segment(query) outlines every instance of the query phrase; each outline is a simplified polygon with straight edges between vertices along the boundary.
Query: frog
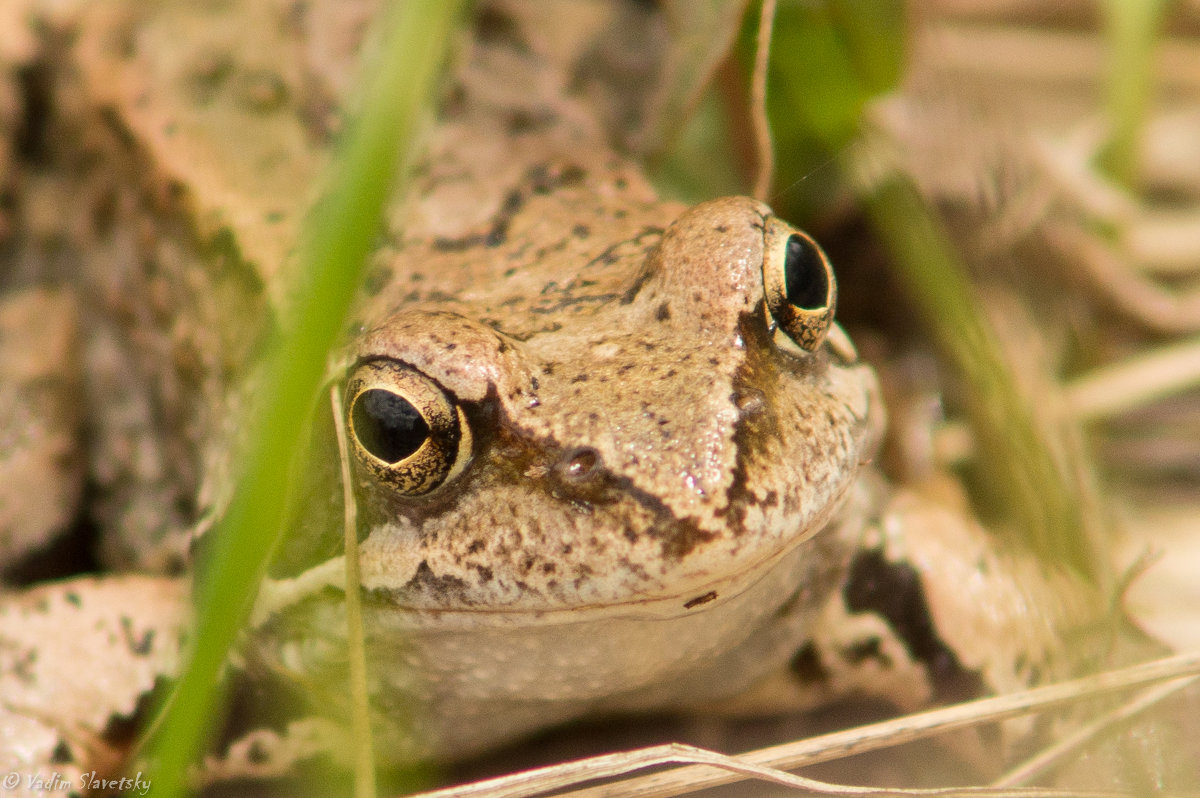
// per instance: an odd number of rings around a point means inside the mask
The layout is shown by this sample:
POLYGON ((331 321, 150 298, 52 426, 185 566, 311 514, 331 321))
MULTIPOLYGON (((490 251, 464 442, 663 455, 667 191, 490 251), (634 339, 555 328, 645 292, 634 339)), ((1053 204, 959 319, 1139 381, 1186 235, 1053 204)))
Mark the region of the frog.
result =
MULTIPOLYGON (((807 708, 858 690, 910 707, 1014 689, 1053 671, 1056 630, 1093 607, 1034 560, 1005 549, 966 513, 889 484, 873 464, 886 421, 876 375, 835 320, 838 285, 830 259, 815 240, 754 199, 728 196, 689 207, 660 199, 636 163, 610 146, 602 123, 572 87, 575 50, 563 53, 537 31, 554 4, 488 4, 450 82, 408 191, 393 202, 330 380, 341 400, 356 505, 369 693, 381 763, 460 759, 542 728, 597 713, 807 708)), ((280 187, 309 178, 326 159, 338 87, 322 83, 304 95, 303 68, 291 63, 265 74, 244 51, 222 51, 223 33, 196 35, 199 44, 156 55, 136 44, 222 17, 222 9, 152 11, 108 3, 82 12, 80 52, 103 52, 82 93, 121 116, 116 145, 153 164, 177 189, 161 200, 169 219, 153 244, 174 252, 186 241, 203 256, 256 266, 237 305, 271 314, 286 300, 274 286, 308 195, 258 196, 233 169, 201 183, 194 161, 168 151, 174 135, 200 153, 206 140, 191 127, 227 89, 243 99, 241 121, 283 129, 280 187), (192 117, 144 91, 152 57, 167 75, 188 77, 192 117)), ((13 652, 3 678, 52 684, 36 663, 70 656, 31 641, 33 628, 93 628, 99 612, 114 667, 131 675, 111 691, 110 718, 129 717, 156 684, 176 673, 187 632, 188 556, 223 505, 218 479, 182 469, 192 524, 160 520, 176 534, 105 543, 115 570, 140 567, 158 575, 78 577, 10 598, 0 620, 13 652)), ((347 646, 334 411, 318 410, 310 436, 323 453, 306 474, 237 663, 247 676, 309 691, 313 715, 340 717, 347 646)), ((172 327, 178 359, 201 376, 183 380, 178 361, 167 387, 191 386, 202 399, 169 448, 218 473, 226 469, 199 441, 231 442, 230 418, 253 376, 228 376, 254 356, 252 333, 218 345, 206 324, 172 327)), ((42 761, 95 769, 96 751, 109 745, 105 715, 54 721, 37 690, 5 709, 39 729, 42 761)), ((225 772, 275 773, 311 750, 318 725, 290 726, 294 745, 271 729, 252 729, 223 751, 225 772)), ((298 9, 288 8, 262 30, 291 33, 298 9)))

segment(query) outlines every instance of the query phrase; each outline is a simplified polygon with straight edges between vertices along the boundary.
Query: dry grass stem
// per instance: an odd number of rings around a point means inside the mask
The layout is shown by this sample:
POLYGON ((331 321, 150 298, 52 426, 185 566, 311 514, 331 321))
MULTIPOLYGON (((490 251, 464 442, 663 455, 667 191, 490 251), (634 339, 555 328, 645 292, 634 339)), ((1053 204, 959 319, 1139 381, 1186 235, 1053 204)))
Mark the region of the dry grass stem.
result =
POLYGON ((756 171, 752 196, 765 202, 769 195, 774 169, 774 151, 766 108, 766 90, 771 39, 776 7, 776 0, 763 0, 759 22, 754 66, 751 88, 751 116, 755 141, 756 171))
POLYGON ((355 757, 354 768, 355 798, 372 798, 376 795, 373 740, 370 724, 370 707, 367 687, 365 643, 359 586, 361 582, 358 552, 357 527, 357 511, 347 446, 347 435, 339 386, 335 383, 330 386, 330 400, 337 441, 343 489, 344 522, 345 606, 347 633, 347 648, 348 676, 355 757))
POLYGON ((1080 271, 1091 287, 1103 296, 1104 300, 1147 328, 1166 334, 1183 334, 1200 332, 1200 291, 1176 291, 1149 280, 1129 268, 1124 258, 1111 246, 1095 235, 1072 224, 1047 223, 1042 230, 1045 240, 1071 264, 1080 271))
MULTIPOLYGON (((498 779, 419 795, 411 798, 465 798, 470 795, 491 798, 527 798, 568 787, 573 783, 622 775, 633 770, 662 765, 682 764, 695 768, 709 768, 734 776, 726 782, 755 779, 818 795, 859 796, 985 796, 989 798, 1029 798, 1033 796, 1049 796, 1067 798, 1111 798, 1128 795, 1121 792, 1064 790, 1033 788, 958 787, 942 788, 888 788, 833 784, 796 775, 783 770, 755 764, 742 757, 727 755, 684 744, 665 744, 635 751, 612 754, 515 774, 508 783, 501 785, 498 779)), ((615 784, 621 796, 631 795, 628 785, 615 784)))
POLYGON ((1125 704, 1095 721, 1075 730, 1068 735, 1024 762, 1012 768, 1001 777, 992 782, 992 787, 1012 787, 1024 785, 1043 775, 1071 755, 1081 750, 1099 736, 1141 713, 1158 705, 1164 700, 1197 682, 1196 676, 1150 687, 1125 704))
POLYGON ((1080 421, 1091 421, 1110 416, 1200 387, 1200 336, 1182 342, 1158 347, 1122 361, 1099 368, 1074 380, 1065 387, 1067 403, 1080 421))
MULTIPOLYGON (((1054 31, 1000 23, 984 25, 940 22, 930 32, 932 48, 936 50, 940 69, 953 73, 978 74, 998 83, 1029 81, 1060 84, 1074 81, 1094 87, 1104 73, 1108 55, 1103 41, 1092 32, 1054 31), (1046 53, 1053 53, 1055 57, 1047 58, 1046 53)), ((1162 89, 1200 90, 1200 45, 1195 39, 1166 36, 1158 43, 1156 72, 1162 89)))
MULTIPOLYGON (((1200 653, 1189 653, 1023 692, 972 701, 865 726, 762 749, 731 757, 685 746, 662 746, 574 761, 421 794, 420 798, 449 798, 533 796, 598 779, 613 778, 656 765, 686 762, 689 766, 566 793, 573 798, 613 798, 635 794, 642 798, 667 798, 752 777, 800 786, 799 782, 781 782, 775 773, 896 745, 939 733, 1037 712, 1105 693, 1200 673, 1200 653)), ((838 794, 973 794, 1004 795, 1057 794, 1027 791, 991 793, 968 790, 912 792, 891 789, 875 792, 839 787, 838 794)))

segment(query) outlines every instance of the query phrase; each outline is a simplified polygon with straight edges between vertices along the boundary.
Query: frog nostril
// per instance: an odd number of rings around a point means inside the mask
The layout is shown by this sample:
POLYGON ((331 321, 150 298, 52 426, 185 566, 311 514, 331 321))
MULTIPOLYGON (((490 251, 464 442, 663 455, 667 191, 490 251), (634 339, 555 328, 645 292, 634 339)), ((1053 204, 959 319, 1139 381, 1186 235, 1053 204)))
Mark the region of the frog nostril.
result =
POLYGON ((742 388, 732 394, 731 398, 738 410, 741 418, 751 418, 762 414, 765 409, 765 398, 761 392, 753 389, 742 388))
POLYGON ((578 482, 587 480, 599 471, 601 467, 601 458, 598 452, 590 447, 580 447, 571 451, 561 462, 560 472, 567 481, 578 482))

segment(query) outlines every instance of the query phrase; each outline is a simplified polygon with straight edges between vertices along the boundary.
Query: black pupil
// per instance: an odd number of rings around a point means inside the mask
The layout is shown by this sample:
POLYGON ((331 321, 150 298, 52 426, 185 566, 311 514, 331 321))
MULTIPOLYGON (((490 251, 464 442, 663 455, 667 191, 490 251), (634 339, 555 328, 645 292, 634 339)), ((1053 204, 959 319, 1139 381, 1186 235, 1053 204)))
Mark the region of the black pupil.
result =
POLYGON ((388 463, 396 463, 413 454, 429 436, 431 429, 414 406, 400 395, 381 389, 369 389, 358 396, 352 410, 352 420, 355 433, 362 446, 373 455, 388 463))
POLYGON ((788 238, 785 262, 785 286, 787 299, 794 306, 807 310, 819 310, 826 306, 829 288, 828 281, 822 255, 812 242, 803 236, 793 235, 788 238))

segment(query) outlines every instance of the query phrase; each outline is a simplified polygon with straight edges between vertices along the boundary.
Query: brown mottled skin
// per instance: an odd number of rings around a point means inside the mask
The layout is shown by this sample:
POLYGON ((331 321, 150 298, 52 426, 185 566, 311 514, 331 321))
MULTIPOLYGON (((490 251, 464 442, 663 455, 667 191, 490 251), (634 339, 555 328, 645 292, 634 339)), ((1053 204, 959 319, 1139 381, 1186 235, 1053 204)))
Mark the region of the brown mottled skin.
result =
MULTIPOLYGON (((356 472, 365 534, 360 552, 376 705, 382 716, 412 702, 412 679, 421 681, 416 733, 387 738, 398 754, 463 752, 597 706, 629 709, 731 695, 782 664, 848 561, 850 547, 834 535, 817 537, 849 495, 878 421, 874 372, 827 346, 805 353, 774 328, 764 296, 766 205, 744 198, 719 199, 691 208, 659 201, 635 167, 609 150, 579 107, 559 96, 553 113, 535 96, 527 109, 495 108, 486 65, 496 54, 478 44, 429 147, 389 245, 376 255, 356 320, 346 367, 384 359, 407 365, 437 384, 462 408, 473 436, 470 463, 425 496, 402 496, 359 463, 356 472), (515 130, 510 120, 523 111, 540 123, 515 130)), ((341 663, 340 604, 313 600, 268 628, 264 649, 285 648, 320 626, 325 642, 303 644, 305 682, 341 663)))
MULTIPOLYGON (((392 502, 382 500, 362 552, 365 583, 412 607, 548 609, 626 602, 699 590, 714 576, 774 558, 820 528, 842 501, 861 461, 873 377, 867 369, 841 363, 824 350, 810 356, 774 343, 762 299, 763 218, 769 209, 748 199, 724 199, 703 204, 669 222, 677 207, 660 210, 666 233, 637 221, 604 224, 602 207, 586 223, 599 231, 532 262, 521 262, 530 245, 527 230, 598 189, 584 185, 533 198, 511 219, 507 241, 440 256, 434 247, 408 243, 395 261, 397 275, 428 264, 419 294, 443 292, 447 300, 405 302, 374 323, 353 348, 358 361, 390 357, 426 374, 467 406, 468 418, 488 429, 465 473, 429 496, 392 502), (406 581, 423 562, 435 577, 452 577, 461 584, 452 597, 430 594, 420 580, 406 581), (511 264, 515 271, 480 279, 471 264, 477 252, 487 264, 511 264), (596 453, 587 475, 568 474, 567 466, 581 449, 596 453)), ((363 490, 372 499, 388 491, 367 480, 363 490)))
MULTIPOLYGON (((1023 685, 1044 668, 1062 612, 1030 612, 1061 600, 1036 566, 1009 559, 970 518, 888 488, 869 466, 883 421, 873 373, 831 319, 837 287, 814 243, 799 260, 825 269, 789 310, 791 228, 750 198, 717 199, 691 208, 658 200, 634 161, 616 154, 577 86, 595 49, 581 38, 569 49, 537 27, 564 9, 559 0, 509 0, 480 8, 477 40, 461 55, 408 192, 393 203, 331 380, 344 399, 358 520, 368 679, 380 763, 459 758, 552 724, 597 712, 691 710, 733 700, 752 712, 804 707, 856 690, 905 706, 1023 685), (372 459, 370 419, 357 402, 377 380, 396 380, 437 434, 399 460, 372 459)), ((0 707, 0 728, 21 728, 45 768, 95 768, 87 742, 131 709, 156 677, 175 674, 177 646, 147 652, 113 638, 103 656, 117 673, 82 673, 88 717, 77 719, 54 681, 101 615, 158 642, 185 636, 190 545, 223 509, 239 434, 237 401, 255 388, 256 323, 287 313, 281 282, 327 153, 370 3, 111 3, 80 4, 77 38, 62 36, 63 131, 58 179, 82 271, 91 467, 108 566, 165 573, 132 580, 82 579, 41 586, 16 604, 0 600, 4 634, 21 641, 0 685, 32 685, 27 704, 0 707)), ((340 466, 330 413, 318 411, 287 532, 238 658, 247 678, 295 685, 318 715, 345 720, 347 653, 340 466)), ((283 742, 243 746, 222 772, 277 774, 318 747, 346 740, 319 719, 283 742)), ((603 7, 657 15, 646 3, 603 7)))
MULTIPOLYGON (((874 373, 830 320, 837 289, 829 272, 825 306, 778 311, 791 228, 751 198, 721 198, 690 208, 658 200, 636 167, 610 150, 585 108, 563 93, 567 76, 533 81, 508 54, 506 41, 477 41, 458 75, 411 190, 393 211, 388 243, 374 258, 342 365, 353 383, 360 364, 391 363, 444 392, 469 429, 469 444, 442 485, 416 496, 397 490, 359 450, 354 458, 370 689, 380 749, 387 759, 460 757, 537 728, 597 711, 696 708, 735 698, 753 711, 811 706, 838 693, 868 692, 914 708, 953 684, 962 696, 1022 684, 1044 656, 1052 623, 992 610, 983 595, 1029 596, 1043 582, 991 552, 986 532, 968 520, 900 494, 889 505, 883 485, 868 467, 883 422, 874 373), (815 682, 793 667, 806 656, 823 676, 815 682)), ((260 629, 259 656, 306 685, 340 685, 345 665, 340 562, 335 558, 279 583, 277 605, 292 604, 260 629)), ((318 689, 318 703, 338 705, 341 691, 318 689)))

